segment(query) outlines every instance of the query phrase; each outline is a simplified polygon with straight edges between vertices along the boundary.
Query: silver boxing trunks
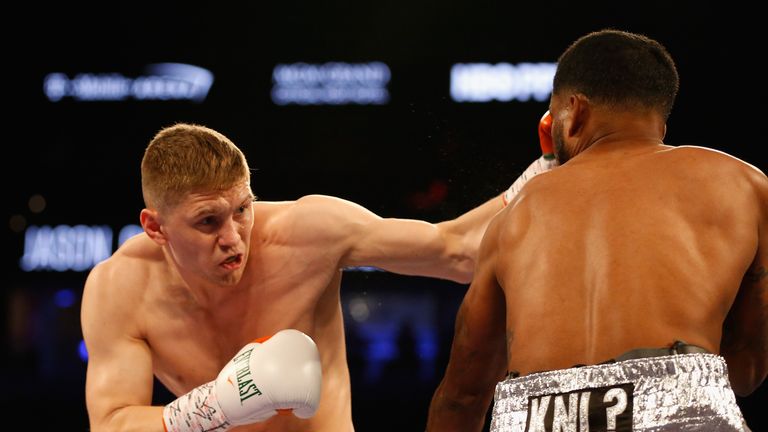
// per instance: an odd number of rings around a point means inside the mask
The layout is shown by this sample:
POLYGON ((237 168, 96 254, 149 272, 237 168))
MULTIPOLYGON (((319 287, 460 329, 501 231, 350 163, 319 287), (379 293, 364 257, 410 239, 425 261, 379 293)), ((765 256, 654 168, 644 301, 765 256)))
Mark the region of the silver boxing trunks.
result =
POLYGON ((683 431, 748 431, 728 379, 726 363, 722 357, 712 354, 695 353, 642 358, 536 373, 499 382, 496 387, 490 432, 524 432, 683 431))

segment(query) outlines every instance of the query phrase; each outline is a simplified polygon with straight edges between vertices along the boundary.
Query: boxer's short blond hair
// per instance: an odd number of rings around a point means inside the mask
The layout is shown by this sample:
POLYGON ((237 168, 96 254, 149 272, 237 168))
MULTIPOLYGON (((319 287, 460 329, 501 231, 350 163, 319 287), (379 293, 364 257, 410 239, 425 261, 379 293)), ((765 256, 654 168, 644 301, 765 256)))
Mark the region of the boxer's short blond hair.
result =
POLYGON ((157 133, 146 148, 141 165, 142 194, 146 207, 152 209, 167 209, 177 205, 189 192, 226 190, 241 182, 250 182, 250 171, 244 154, 234 143, 222 134, 204 126, 181 123, 163 129, 157 133))

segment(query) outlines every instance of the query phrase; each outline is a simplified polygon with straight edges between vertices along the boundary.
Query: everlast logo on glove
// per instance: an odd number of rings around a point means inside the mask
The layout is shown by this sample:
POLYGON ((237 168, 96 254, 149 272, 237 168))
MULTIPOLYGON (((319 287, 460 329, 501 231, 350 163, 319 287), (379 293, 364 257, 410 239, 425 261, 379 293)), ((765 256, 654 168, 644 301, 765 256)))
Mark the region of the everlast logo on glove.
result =
POLYGON ((549 432, 556 431, 579 432, 632 432, 633 396, 634 384, 629 383, 613 386, 587 389, 564 393, 529 397, 526 432, 549 432))
POLYGON ((236 379, 241 403, 247 399, 255 395, 261 395, 262 393, 253 382, 249 365, 249 360, 253 349, 250 349, 237 356, 232 360, 236 367, 236 379))

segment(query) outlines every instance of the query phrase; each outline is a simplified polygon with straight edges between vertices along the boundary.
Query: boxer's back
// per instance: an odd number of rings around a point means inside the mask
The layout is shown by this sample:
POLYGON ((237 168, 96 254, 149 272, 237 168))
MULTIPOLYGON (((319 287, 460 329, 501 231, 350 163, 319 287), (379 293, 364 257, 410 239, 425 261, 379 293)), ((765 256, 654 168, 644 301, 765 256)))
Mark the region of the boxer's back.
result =
POLYGON ((591 148, 561 167, 530 182, 517 201, 503 215, 499 225, 496 274, 506 296, 508 340, 508 367, 523 373, 598 363, 634 348, 668 346, 678 339, 718 352, 723 321, 735 297, 744 274, 755 257, 758 240, 759 202, 753 186, 760 173, 741 161, 718 152, 694 147, 678 147, 626 142, 613 147, 611 143, 591 148))

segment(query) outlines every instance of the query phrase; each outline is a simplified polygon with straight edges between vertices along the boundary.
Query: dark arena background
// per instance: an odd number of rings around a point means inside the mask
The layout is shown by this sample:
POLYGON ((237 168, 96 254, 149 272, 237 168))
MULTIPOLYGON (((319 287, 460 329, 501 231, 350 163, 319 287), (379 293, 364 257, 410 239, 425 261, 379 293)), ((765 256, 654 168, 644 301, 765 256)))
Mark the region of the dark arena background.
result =
MULTIPOLYGON (((668 123, 667 143, 701 145, 725 151, 766 171, 768 167, 756 100, 764 94, 756 62, 766 49, 755 36, 753 12, 736 2, 449 2, 428 0, 407 2, 253 2, 237 6, 148 3, 35 5, 8 9, 3 30, 3 247, 0 295, 0 382, 6 386, 0 397, 6 418, 18 417, 25 430, 89 430, 83 390, 87 361, 78 315, 82 289, 89 268, 113 252, 124 238, 136 232, 142 203, 139 167, 145 145, 160 128, 182 121, 203 124, 224 133, 244 150, 253 170, 252 190, 263 200, 292 200, 307 194, 328 194, 354 201, 383 216, 416 218, 436 222, 455 217, 501 192, 539 155, 537 122, 547 107, 556 58, 574 39, 588 32, 608 27, 647 34, 665 44, 676 61, 682 81, 679 96, 668 123)), ((342 291, 356 430, 362 431, 423 431, 428 404, 447 362, 455 314, 467 286, 434 279, 400 276, 370 269, 355 269, 345 272, 342 291)), ((739 402, 753 431, 768 430, 768 383, 739 402)), ((170 402, 172 396, 158 384, 154 394, 156 405, 170 402)))

